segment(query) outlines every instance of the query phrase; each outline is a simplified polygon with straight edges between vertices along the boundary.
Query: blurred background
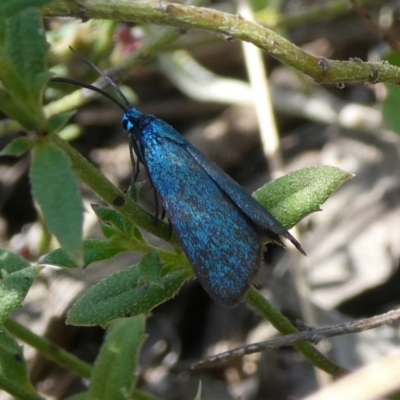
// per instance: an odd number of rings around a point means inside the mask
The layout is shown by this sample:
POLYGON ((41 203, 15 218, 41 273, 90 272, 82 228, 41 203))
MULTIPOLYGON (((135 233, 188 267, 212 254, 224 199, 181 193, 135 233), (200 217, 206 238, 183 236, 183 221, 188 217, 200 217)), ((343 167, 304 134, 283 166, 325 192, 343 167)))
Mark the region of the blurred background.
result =
MULTIPOLYGON (((257 284, 264 295, 292 321, 314 326, 328 325, 378 314, 397 308, 400 301, 400 180, 398 88, 382 84, 321 85, 263 53, 261 60, 244 55, 242 44, 219 35, 197 31, 183 32, 161 53, 144 61, 139 68, 132 70, 120 85, 132 103, 142 111, 167 121, 250 192, 281 174, 315 165, 332 165, 354 174, 323 206, 323 210, 304 219, 295 233, 309 256, 304 257, 296 252, 269 245, 257 284), (274 119, 269 118, 267 110, 257 114, 254 104, 265 104, 257 85, 271 94, 274 119), (253 68, 265 68, 266 79, 251 85, 248 78, 253 68), (280 151, 271 154, 274 126, 278 133, 280 151)), ((221 365, 191 372, 190 364, 208 356, 245 344, 273 338, 277 332, 245 303, 234 309, 223 308, 212 301, 194 279, 185 285, 176 298, 156 308, 147 322, 147 338, 141 355, 139 387, 164 399, 193 399, 202 380, 202 399, 227 399, 275 400, 297 398, 310 393, 330 379, 319 373, 292 348, 273 350, 236 359, 221 365)), ((263 4, 254 4, 254 19, 282 35, 309 53, 329 59, 376 61, 388 59, 400 66, 400 59, 358 13, 353 12, 348 1, 276 0, 263 4)), ((65 326, 65 315, 76 298, 98 281, 139 261, 140 254, 123 254, 109 261, 93 265, 84 271, 47 268, 42 272, 16 316, 22 323, 90 363, 94 360, 104 337, 104 329, 65 326)), ((89 81, 97 76, 69 51, 68 46, 73 46, 102 69, 109 68, 132 54, 164 28, 141 26, 120 22, 92 20, 85 22, 69 19, 44 19, 50 45, 49 63, 56 75, 89 81)), ((121 110, 107 100, 99 99, 79 109, 61 134, 123 191, 129 186, 132 172, 126 135, 121 126, 121 110)), ((33 261, 42 256, 42 242, 46 233, 31 197, 28 177, 29 155, 17 160, 8 156, 0 158, 0 243, 5 247, 33 261)), ((319 349, 344 368, 355 368, 390 352, 399 345, 400 335, 398 323, 359 334, 350 335, 320 342, 319 349)), ((29 362, 32 380, 47 399, 63 399, 86 388, 87 382, 59 367, 25 347, 24 353, 29 362)), ((381 31, 398 39, 400 35, 400 3, 396 1, 361 1, 381 31)), ((83 186, 85 206, 85 237, 103 237, 89 204, 100 202, 93 193, 83 186)), ((141 193, 141 202, 147 210, 154 212, 153 193, 148 182, 141 193)), ((49 102, 74 89, 51 85, 46 94, 49 102)), ((235 14, 238 5, 216 0, 207 6, 235 14)), ((1 137, 0 148, 5 146, 11 137, 1 137)), ((142 172, 138 180, 145 181, 147 176, 142 172)), ((50 242, 47 251, 57 244, 50 242)))

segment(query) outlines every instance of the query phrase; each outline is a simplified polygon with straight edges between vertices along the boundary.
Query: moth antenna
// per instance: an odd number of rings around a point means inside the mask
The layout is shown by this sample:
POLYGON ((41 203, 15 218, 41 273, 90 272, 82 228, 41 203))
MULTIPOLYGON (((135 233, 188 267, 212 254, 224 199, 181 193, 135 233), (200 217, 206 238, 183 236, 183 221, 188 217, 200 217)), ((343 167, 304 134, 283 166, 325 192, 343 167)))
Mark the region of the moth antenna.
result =
POLYGON ((125 109, 129 109, 131 106, 130 102, 129 102, 116 83, 103 71, 93 63, 76 50, 70 46, 69 45, 69 49, 86 64, 90 67, 97 71, 99 75, 105 79, 116 91, 124 102, 125 104, 125 109))
POLYGON ((93 85, 89 84, 69 78, 59 77, 54 77, 50 79, 50 81, 70 84, 88 89, 96 92, 102 95, 112 101, 117 105, 125 112, 126 112, 130 109, 129 108, 116 99, 116 98, 107 92, 93 85))

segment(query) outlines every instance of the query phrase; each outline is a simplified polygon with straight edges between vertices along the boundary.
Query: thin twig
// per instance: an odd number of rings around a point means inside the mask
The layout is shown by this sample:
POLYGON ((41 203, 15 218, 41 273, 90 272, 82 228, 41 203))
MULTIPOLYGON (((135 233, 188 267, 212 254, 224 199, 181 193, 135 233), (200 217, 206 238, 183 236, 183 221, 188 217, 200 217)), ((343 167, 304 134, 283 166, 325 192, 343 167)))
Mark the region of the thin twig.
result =
POLYGON ((208 8, 189 6, 176 3, 148 2, 129 2, 118 0, 112 2, 104 0, 83 0, 78 3, 56 0, 42 7, 43 15, 48 17, 55 16, 70 16, 89 18, 112 18, 116 20, 174 26, 186 29, 200 29, 220 34, 227 40, 235 39, 250 42, 279 60, 310 76, 320 83, 342 84, 348 82, 390 82, 394 84, 400 84, 400 69, 387 63, 368 63, 357 60, 341 61, 324 59, 307 53, 277 33, 254 22, 248 21, 239 15, 230 14, 208 8))
POLYGON ((365 331, 380 326, 392 323, 400 319, 400 308, 383 314, 368 318, 320 328, 311 328, 298 333, 279 337, 268 341, 260 342, 244 346, 218 354, 201 361, 192 364, 192 369, 214 365, 218 363, 225 362, 233 358, 245 355, 263 351, 267 349, 274 349, 293 345, 297 343, 306 341, 316 344, 324 338, 343 335, 365 331))

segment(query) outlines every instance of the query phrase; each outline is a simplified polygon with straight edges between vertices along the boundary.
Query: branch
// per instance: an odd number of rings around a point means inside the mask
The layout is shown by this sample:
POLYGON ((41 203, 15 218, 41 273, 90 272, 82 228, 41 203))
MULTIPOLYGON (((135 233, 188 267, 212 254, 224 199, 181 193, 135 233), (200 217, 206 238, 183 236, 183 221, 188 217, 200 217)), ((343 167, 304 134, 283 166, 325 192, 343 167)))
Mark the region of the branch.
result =
POLYGON ((205 30, 223 35, 228 40, 240 40, 252 43, 270 54, 279 60, 308 75, 320 83, 341 84, 351 82, 389 82, 395 84, 400 84, 400 69, 385 62, 369 63, 355 59, 347 61, 328 60, 322 57, 317 57, 307 53, 286 39, 272 31, 254 22, 248 21, 240 16, 201 7, 189 6, 173 3, 151 2, 129 2, 122 0, 111 2, 107 0, 92 0, 72 1, 58 0, 47 5, 42 8, 43 15, 47 17, 64 16, 81 18, 85 20, 92 18, 121 20, 133 22, 175 26, 180 28, 205 30))
POLYGON ((260 342, 244 346, 218 354, 201 361, 192 364, 191 368, 194 369, 206 367, 228 361, 232 358, 263 351, 267 349, 274 349, 293 345, 302 342, 310 342, 316 344, 325 338, 360 332, 375 328, 384 325, 392 323, 400 319, 400 308, 374 317, 368 318, 320 328, 310 328, 299 333, 279 337, 268 341, 260 342))

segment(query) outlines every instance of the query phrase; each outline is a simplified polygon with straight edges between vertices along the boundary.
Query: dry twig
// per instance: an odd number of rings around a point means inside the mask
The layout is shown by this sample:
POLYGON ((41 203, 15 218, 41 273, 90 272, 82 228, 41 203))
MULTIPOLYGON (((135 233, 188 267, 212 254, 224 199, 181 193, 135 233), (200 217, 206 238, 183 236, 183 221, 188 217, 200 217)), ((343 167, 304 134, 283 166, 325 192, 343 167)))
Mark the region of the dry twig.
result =
POLYGON ((263 351, 267 349, 274 349, 282 347, 290 346, 297 343, 307 341, 316 344, 324 338, 338 336, 365 331, 380 326, 392 323, 400 319, 400 308, 386 313, 369 318, 344 323, 325 327, 315 328, 309 328, 299 333, 283 336, 267 341, 260 342, 244 346, 218 354, 201 361, 192 364, 192 369, 195 369, 213 365, 224 362, 236 357, 263 351))

